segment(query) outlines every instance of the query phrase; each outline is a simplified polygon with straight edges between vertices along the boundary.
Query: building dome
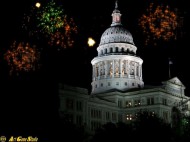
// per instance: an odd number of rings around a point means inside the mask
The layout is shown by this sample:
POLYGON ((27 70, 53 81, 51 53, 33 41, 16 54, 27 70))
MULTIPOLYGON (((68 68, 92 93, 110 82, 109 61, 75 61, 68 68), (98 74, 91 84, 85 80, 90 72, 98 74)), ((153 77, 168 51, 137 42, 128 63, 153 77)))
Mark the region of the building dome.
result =
POLYGON ((144 83, 142 79, 142 66, 143 60, 139 57, 136 56, 136 53, 137 47, 134 45, 133 38, 130 32, 123 27, 121 23, 121 14, 119 10, 118 9, 117 1, 116 0, 115 7, 115 8, 112 14, 112 21, 111 26, 107 29, 105 31, 102 35, 101 38, 100 43, 97 49, 98 53, 98 56, 94 58, 91 62, 92 66, 92 90, 91 94, 99 94, 110 91, 126 91, 130 89, 138 88, 142 88, 144 85, 144 83))
POLYGON ((112 26, 105 30, 106 31, 102 34, 100 42, 100 45, 102 45, 110 43, 126 43, 134 45, 133 38, 130 32, 127 30, 121 25, 114 25, 116 26, 112 26))

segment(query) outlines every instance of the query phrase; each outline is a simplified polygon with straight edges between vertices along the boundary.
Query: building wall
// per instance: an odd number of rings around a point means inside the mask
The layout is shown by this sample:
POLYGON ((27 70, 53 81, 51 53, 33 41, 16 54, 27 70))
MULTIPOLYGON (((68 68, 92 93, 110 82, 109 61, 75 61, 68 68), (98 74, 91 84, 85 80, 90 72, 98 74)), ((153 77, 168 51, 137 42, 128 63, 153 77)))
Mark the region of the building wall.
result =
MULTIPOLYGON (((159 117, 164 119, 164 122, 171 123, 172 119, 171 120, 172 114, 172 108, 180 106, 182 98, 178 95, 174 95, 170 93, 162 86, 149 89, 142 89, 134 91, 122 92, 110 92, 94 95, 89 95, 87 90, 82 88, 65 86, 64 88, 60 88, 60 99, 61 103, 60 108, 60 115, 66 114, 70 117, 70 121, 78 125, 84 125, 88 130, 93 131, 97 128, 106 123, 111 122, 116 123, 120 121, 127 123, 131 121, 135 120, 137 112, 146 110, 155 115, 159 116, 159 117)), ((190 103, 188 100, 186 104, 186 114, 189 114, 190 107, 190 103)), ((186 96, 184 96, 184 99, 190 99, 186 96)))

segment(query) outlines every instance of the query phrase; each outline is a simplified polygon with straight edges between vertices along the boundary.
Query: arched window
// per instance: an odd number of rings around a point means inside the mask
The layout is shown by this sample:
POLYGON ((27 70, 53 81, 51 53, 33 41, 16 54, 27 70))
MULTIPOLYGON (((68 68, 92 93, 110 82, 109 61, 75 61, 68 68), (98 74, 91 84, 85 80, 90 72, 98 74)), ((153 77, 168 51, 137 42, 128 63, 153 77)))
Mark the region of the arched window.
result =
POLYGON ((124 48, 122 46, 121 50, 122 54, 124 52, 124 48))
POLYGON ((113 53, 113 48, 110 48, 110 53, 113 53))
POLYGON ((108 48, 104 49, 104 53, 107 54, 107 49, 108 48))
POLYGON ((117 46, 115 52, 118 53, 118 48, 117 46))
POLYGON ((127 48, 126 53, 129 54, 129 49, 128 50, 127 48))

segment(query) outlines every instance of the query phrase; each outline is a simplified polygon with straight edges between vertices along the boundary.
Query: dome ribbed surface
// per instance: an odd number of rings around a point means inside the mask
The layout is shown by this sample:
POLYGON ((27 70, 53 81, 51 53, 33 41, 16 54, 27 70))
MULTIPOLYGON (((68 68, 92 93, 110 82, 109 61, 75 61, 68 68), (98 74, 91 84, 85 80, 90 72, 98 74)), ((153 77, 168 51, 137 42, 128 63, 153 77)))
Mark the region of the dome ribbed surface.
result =
POLYGON ((127 30, 121 25, 117 26, 119 25, 115 26, 112 26, 105 30, 106 31, 102 34, 100 42, 100 45, 102 45, 110 43, 126 43, 133 44, 134 46, 133 38, 130 32, 127 30))

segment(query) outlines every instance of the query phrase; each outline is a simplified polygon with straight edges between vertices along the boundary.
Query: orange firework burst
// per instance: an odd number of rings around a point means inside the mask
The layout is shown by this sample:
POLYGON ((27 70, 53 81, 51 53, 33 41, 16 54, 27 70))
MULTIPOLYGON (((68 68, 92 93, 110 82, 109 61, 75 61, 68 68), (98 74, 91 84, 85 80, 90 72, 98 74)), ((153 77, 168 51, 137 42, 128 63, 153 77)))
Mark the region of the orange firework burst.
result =
POLYGON ((21 71, 29 71, 33 70, 33 71, 38 67, 38 63, 39 57, 40 55, 35 46, 30 47, 29 43, 24 44, 26 43, 21 42, 17 44, 15 40, 12 45, 10 50, 9 50, 5 53, 4 57, 10 67, 10 74, 14 73, 12 72, 14 71, 18 72, 17 73, 21 71))
POLYGON ((74 34, 78 33, 77 32, 77 27, 73 19, 74 18, 67 18, 67 16, 65 16, 64 19, 63 23, 64 23, 63 27, 58 30, 54 33, 52 33, 50 34, 50 38, 49 45, 52 46, 59 46, 64 48, 73 46, 74 41, 73 38, 74 34))
POLYGON ((163 39, 161 40, 167 41, 173 38, 174 39, 176 38, 175 34, 177 26, 177 17, 176 13, 170 10, 169 7, 170 6, 163 7, 165 6, 157 6, 154 10, 153 5, 153 4, 152 2, 147 10, 147 15, 143 14, 141 18, 139 20, 139 24, 142 28, 143 29, 143 33, 147 36, 146 42, 145 42, 147 45, 151 38, 154 40, 163 39))

